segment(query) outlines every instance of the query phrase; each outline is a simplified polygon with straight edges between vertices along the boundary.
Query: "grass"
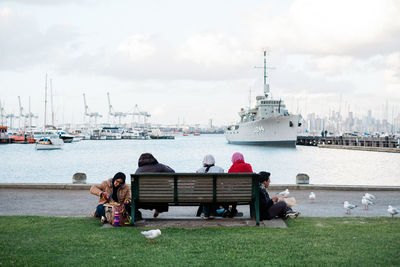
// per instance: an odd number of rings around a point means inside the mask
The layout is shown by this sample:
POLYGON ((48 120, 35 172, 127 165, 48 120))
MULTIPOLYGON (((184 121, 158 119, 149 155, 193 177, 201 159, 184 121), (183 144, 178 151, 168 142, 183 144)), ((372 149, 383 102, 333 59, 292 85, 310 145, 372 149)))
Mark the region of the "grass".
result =
POLYGON ((0 216, 0 266, 7 266, 79 265, 102 266, 108 265, 163 266, 255 266, 278 265, 329 265, 360 266, 383 265, 387 266, 400 265, 400 218, 301 218, 287 221, 288 229, 277 229, 257 227, 211 228, 181 229, 173 228, 161 229, 163 235, 154 243, 148 244, 140 233, 143 229, 131 227, 109 228, 102 228, 98 219, 92 218, 79 218, 0 216))

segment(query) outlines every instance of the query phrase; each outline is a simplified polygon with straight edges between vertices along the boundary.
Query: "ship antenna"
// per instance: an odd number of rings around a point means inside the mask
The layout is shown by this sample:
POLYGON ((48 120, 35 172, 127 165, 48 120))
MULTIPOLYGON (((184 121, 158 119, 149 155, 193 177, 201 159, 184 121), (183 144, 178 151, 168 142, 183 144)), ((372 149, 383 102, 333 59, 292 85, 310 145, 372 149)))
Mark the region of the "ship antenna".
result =
MULTIPOLYGON (((265 49, 264 52, 264 67, 263 65, 264 73, 264 94, 266 98, 267 98, 270 92, 269 85, 268 83, 267 85, 267 69, 275 69, 274 67, 269 67, 267 68, 266 63, 267 49, 265 49)), ((263 67, 259 67, 255 66, 254 68, 261 68, 263 67)))
POLYGON ((268 97, 269 90, 269 86, 267 86, 266 80, 267 76, 266 71, 266 55, 267 51, 265 49, 264 52, 264 91, 265 97, 268 97))

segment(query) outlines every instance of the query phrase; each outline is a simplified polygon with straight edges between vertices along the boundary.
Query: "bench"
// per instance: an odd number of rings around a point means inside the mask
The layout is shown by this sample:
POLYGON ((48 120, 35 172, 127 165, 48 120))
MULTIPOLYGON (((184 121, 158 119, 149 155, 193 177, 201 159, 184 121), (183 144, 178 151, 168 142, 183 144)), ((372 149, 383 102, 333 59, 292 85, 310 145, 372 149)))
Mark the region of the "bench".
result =
POLYGON ((259 188, 258 175, 254 173, 141 173, 139 174, 131 174, 132 212, 132 224, 135 224, 135 207, 141 203, 163 204, 168 203, 169 205, 182 206, 195 206, 208 203, 221 204, 234 202, 240 205, 246 204, 250 204, 250 214, 251 218, 256 220, 257 227, 260 223, 259 204, 259 188))

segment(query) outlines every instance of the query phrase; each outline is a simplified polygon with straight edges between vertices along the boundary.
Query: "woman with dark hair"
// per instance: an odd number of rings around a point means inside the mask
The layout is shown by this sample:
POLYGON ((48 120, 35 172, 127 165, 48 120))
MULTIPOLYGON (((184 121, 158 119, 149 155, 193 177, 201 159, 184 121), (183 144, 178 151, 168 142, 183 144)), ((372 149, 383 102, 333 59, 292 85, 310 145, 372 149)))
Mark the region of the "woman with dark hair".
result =
POLYGON ((125 205, 125 209, 130 216, 131 211, 131 207, 129 204, 131 201, 131 194, 130 189, 125 183, 126 178, 125 173, 119 172, 114 175, 114 177, 104 181, 100 184, 98 184, 91 186, 90 191, 91 193, 100 197, 95 213, 95 217, 100 217, 102 222, 105 223, 106 221, 105 213, 104 204, 111 202, 121 203, 125 205))
MULTIPOLYGON (((159 163, 154 156, 150 153, 144 153, 139 157, 138 164, 138 168, 135 173, 172 173, 176 172, 173 169, 166 165, 159 163)), ((153 204, 149 203, 151 204, 141 204, 138 208, 146 209, 155 210, 153 216, 156 217, 160 214, 158 213, 167 212, 168 210, 168 204, 153 204)), ((138 216, 138 219, 141 219, 141 214, 138 210, 135 214, 139 215, 138 216)))
POLYGON ((259 186, 260 190, 259 193, 260 199, 259 197, 259 201, 260 220, 270 220, 276 217, 287 218, 296 218, 301 213, 295 212, 289 207, 287 205, 285 201, 278 201, 278 197, 274 197, 271 199, 268 194, 267 189, 270 183, 270 173, 263 171, 259 173, 259 186))

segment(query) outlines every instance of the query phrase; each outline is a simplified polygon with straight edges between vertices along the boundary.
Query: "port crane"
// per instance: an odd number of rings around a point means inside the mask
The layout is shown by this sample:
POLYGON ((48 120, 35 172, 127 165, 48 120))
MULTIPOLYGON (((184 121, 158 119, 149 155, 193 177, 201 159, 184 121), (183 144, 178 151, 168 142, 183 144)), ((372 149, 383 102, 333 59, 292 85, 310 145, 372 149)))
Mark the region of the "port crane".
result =
POLYGON ((125 117, 130 114, 127 113, 119 112, 114 111, 112 104, 111 106, 110 95, 108 91, 107 93, 109 108, 109 116, 113 116, 114 118, 118 118, 119 120, 119 125, 121 125, 121 118, 124 117, 125 117))
POLYGON ((89 113, 89 109, 87 104, 86 101, 85 93, 83 93, 84 105, 84 115, 88 117, 89 117, 89 124, 90 122, 90 118, 94 118, 95 120, 95 127, 97 124, 97 118, 101 118, 103 116, 97 112, 95 112, 89 113))
POLYGON ((137 123, 140 124, 140 118, 143 118, 143 127, 146 127, 147 123, 147 119, 152 116, 149 113, 145 111, 141 111, 138 106, 137 103, 134 108, 132 113, 128 113, 128 115, 132 115, 132 125, 135 124, 135 117, 136 115, 138 119, 137 123))

